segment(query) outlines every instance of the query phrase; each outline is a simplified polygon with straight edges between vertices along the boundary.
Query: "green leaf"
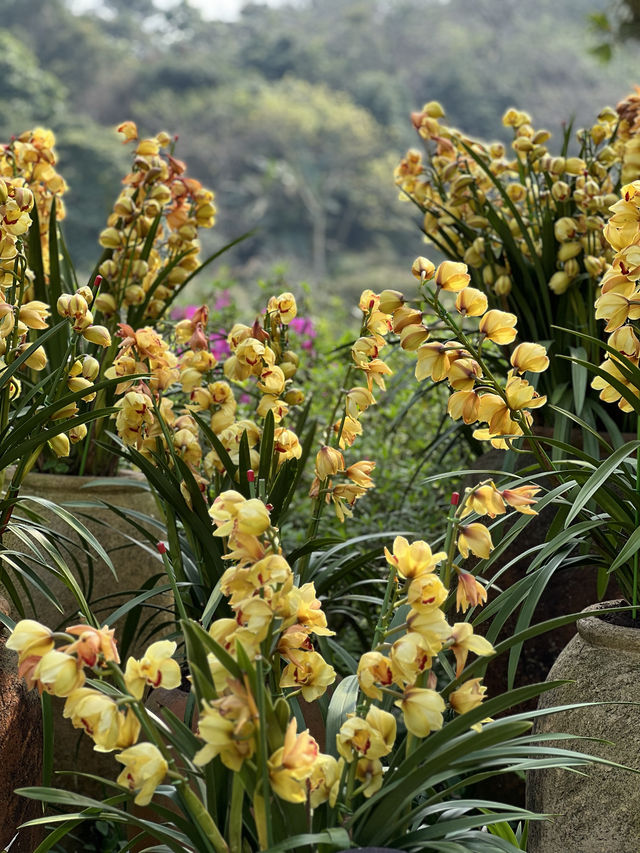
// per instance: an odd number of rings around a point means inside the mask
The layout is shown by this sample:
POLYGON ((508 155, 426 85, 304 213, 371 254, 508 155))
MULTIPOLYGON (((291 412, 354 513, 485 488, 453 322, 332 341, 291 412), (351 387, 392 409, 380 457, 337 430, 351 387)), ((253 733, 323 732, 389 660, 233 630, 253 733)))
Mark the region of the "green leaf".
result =
MULTIPOLYGON (((183 853, 188 847, 191 837, 174 829, 169 825, 139 818, 131 812, 125 812, 112 805, 111 801, 122 801, 130 799, 128 791, 118 796, 102 802, 82 796, 75 792, 43 787, 19 788, 15 792, 28 798, 70 807, 76 809, 81 808, 92 811, 43 817, 25 822, 23 827, 40 825, 58 821, 96 819, 100 817, 111 818, 120 822, 141 827, 155 838, 167 844, 174 853, 183 853)), ((154 809, 164 816, 175 817, 170 811, 159 806, 156 798, 154 802, 154 809)))
POLYGON ((41 700, 43 731, 43 754, 42 781, 45 786, 50 786, 52 777, 54 754, 53 752, 54 740, 53 715, 51 695, 44 691, 41 695, 41 700))
POLYGON ((22 353, 4 370, 0 374, 0 387, 4 387, 19 369, 36 350, 54 336, 62 332, 66 327, 69 328, 69 322, 65 319, 48 329, 43 331, 33 343, 22 353))
POLYGON ((575 500, 565 522, 565 529, 573 521, 599 489, 622 462, 636 451, 640 445, 640 441, 636 440, 624 445, 612 453, 593 473, 582 487, 575 500))
POLYGON ((45 498, 29 495, 25 495, 20 498, 21 504, 27 501, 31 502, 43 507, 59 518, 78 534, 82 541, 89 545, 106 565, 117 580, 117 575, 111 559, 106 551, 91 531, 66 509, 62 506, 45 498))
POLYGON ((274 441, 275 421, 273 411, 269 410, 264 420, 263 429, 260 446, 260 461, 259 465, 258 478, 266 481, 269 478, 272 464, 274 451, 273 447, 274 441))
POLYGON ((186 621, 182 620, 181 623, 185 631, 189 633, 195 641, 199 643, 203 649, 213 653, 227 671, 236 678, 242 679, 242 671, 239 665, 219 643, 197 623, 192 620, 186 621))
MULTIPOLYGON (((235 480, 235 476, 237 471, 237 467, 233 462, 218 437, 211 429, 209 424, 196 412, 191 412, 194 418, 217 454, 227 474, 232 481, 235 480)), ((241 487, 239 490, 243 493, 245 497, 249 497, 248 491, 245 495, 241 487)), ((248 485, 245 479, 244 488, 248 485)))
POLYGON ((610 574, 617 570, 620 566, 624 565, 640 548, 640 527, 637 527, 631 534, 608 570, 609 575, 610 574))
POLYGON ((292 568, 299 559, 305 555, 324 550, 328 546, 334 545, 337 543, 343 543, 345 539, 334 536, 327 536, 309 540, 303 545, 293 551, 287 556, 287 560, 292 568))
POLYGON ((246 497, 250 497, 250 486, 247 473, 251 468, 251 458, 247 431, 245 430, 241 434, 238 452, 238 481, 246 485, 246 497))
POLYGON ((58 229, 57 216, 56 197, 54 196, 51 203, 48 234, 49 240, 49 262, 48 303, 55 306, 59 298, 62 294, 58 241, 58 229))
POLYGON ((42 253, 42 247, 40 235, 40 226, 38 209, 35 203, 30 213, 32 224, 28 232, 27 249, 29 263, 29 267, 34 274, 33 285, 36 299, 49 304, 49 295, 47 291, 42 253))
POLYGON ((281 851, 294 850, 298 848, 303 849, 307 847, 313 850, 321 849, 317 846, 322 844, 322 849, 328 848, 328 850, 343 850, 351 847, 351 843, 348 833, 342 828, 330 828, 318 833, 307 833, 294 836, 268 848, 264 853, 281 853, 281 851))
POLYGON ((586 350, 582 346, 570 348, 570 352, 573 359, 571 364, 572 384, 572 388, 575 412, 579 416, 582 412, 587 388, 588 372, 586 368, 580 364, 580 360, 586 360, 587 356, 586 350))
POLYGON ((355 710, 359 687, 357 676, 351 675, 344 678, 338 685, 332 695, 327 714, 326 725, 326 736, 325 751, 329 754, 338 757, 336 742, 336 737, 348 714, 355 710))
POLYGON ((166 594, 172 590, 171 584, 165 584, 144 591, 129 599, 114 611, 104 620, 105 624, 112 625, 119 621, 125 615, 129 613, 135 608, 153 598, 160 595, 166 594))
POLYGON ((192 279, 215 260, 234 246, 244 241, 255 233, 254 229, 238 237, 228 243, 211 255, 184 280, 178 287, 173 290, 172 299, 165 302, 164 306, 157 316, 156 321, 162 318, 166 311, 192 279))

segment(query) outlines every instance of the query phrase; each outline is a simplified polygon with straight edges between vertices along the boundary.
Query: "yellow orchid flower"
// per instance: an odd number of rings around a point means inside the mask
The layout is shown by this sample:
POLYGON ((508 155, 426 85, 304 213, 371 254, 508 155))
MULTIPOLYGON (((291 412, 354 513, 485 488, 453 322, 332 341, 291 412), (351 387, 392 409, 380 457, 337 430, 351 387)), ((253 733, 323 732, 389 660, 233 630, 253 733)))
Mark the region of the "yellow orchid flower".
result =
POLYGON ((467 681, 459 688, 449 695, 449 702, 454 711, 459 714, 463 714, 480 706, 485 697, 487 689, 482 683, 480 678, 475 678, 467 681))
POLYGON ((383 769, 382 764, 379 759, 362 758, 357 761, 355 774, 356 778, 361 784, 361 791, 364 797, 369 798, 382 787, 383 779, 383 769))
POLYGON ((394 682, 401 686, 414 683, 420 674, 431 667, 432 658, 442 647, 442 643, 437 640, 435 649, 421 634, 412 630, 402 636, 393 643, 390 652, 390 662, 394 682))
POLYGON ((284 745, 273 753, 268 760, 269 774, 271 785, 274 791, 280 798, 293 803, 300 803, 305 801, 307 797, 307 780, 311 777, 316 760, 319 755, 319 747, 314 738, 306 731, 298 734, 296 719, 292 718, 285 734, 284 745))
POLYGON ((466 288, 470 280, 467 265, 463 263, 451 261, 443 261, 438 267, 435 273, 435 279, 437 287, 445 291, 460 292, 466 288))
POLYGON ((120 712, 114 699, 94 689, 82 687, 71 692, 66 700, 63 712, 63 716, 70 719, 74 728, 83 729, 95 742, 97 751, 108 752, 118 747, 119 734, 124 722, 124 714, 120 712))
POLYGON ((54 645, 51 629, 34 620, 24 619, 17 622, 6 643, 6 648, 18 652, 21 660, 29 656, 41 657, 53 649, 54 645))
POLYGON ((46 692, 59 697, 65 697, 84 684, 85 678, 81 661, 70 655, 58 650, 52 649, 43 655, 35 667, 34 676, 38 683, 46 692))
POLYGON ((332 636, 335 632, 328 630, 326 616, 322 610, 321 602, 316 598, 315 586, 313 582, 309 582, 300 587, 293 587, 286 597, 287 601, 286 605, 289 615, 285 620, 284 626, 288 628, 289 624, 298 624, 302 626, 309 632, 321 636, 332 636))
POLYGON ((410 544, 405 537, 397 536, 393 543, 392 553, 385 547, 384 552, 388 563, 396 568, 399 575, 407 579, 412 579, 422 574, 434 571, 436 565, 446 558, 446 552, 439 552, 433 554, 429 545, 420 539, 410 544))
POLYGON ((309 651, 296 656, 296 661, 288 664, 281 674, 280 683, 281 688, 289 687, 300 688, 304 701, 311 702, 318 698, 326 692, 327 687, 335 681, 336 675, 334 668, 327 664, 323 657, 315 651, 309 651))
POLYGON ((156 688, 161 686, 168 689, 178 687, 181 682, 181 674, 179 664, 171 658, 178 646, 174 641, 162 640, 150 645, 145 652, 143 658, 139 660, 129 657, 125 671, 125 681, 128 691, 137 699, 141 699, 146 684, 156 688))
POLYGON ((545 347, 539 344, 526 342, 518 345, 514 350, 511 356, 510 362, 512 366, 517 372, 521 374, 527 371, 539 373, 545 371, 549 365, 549 360, 545 347))
POLYGON ((479 290, 471 287, 467 287, 459 292, 456 298, 455 306, 458 312, 468 317, 481 316, 487 311, 488 305, 488 300, 486 294, 479 290))
POLYGON ((505 489, 501 491, 501 495, 504 501, 519 512, 526 515, 538 514, 535 510, 531 509, 531 506, 536 503, 535 495, 540 491, 540 487, 529 485, 525 485, 511 489, 505 489))
POLYGON ((139 807, 148 805, 157 787, 165 777, 168 769, 168 765, 159 749, 151 743, 144 742, 126 749, 115 756, 116 760, 125 765, 116 782, 132 791, 138 791, 134 801, 139 807))
POLYGON ((486 656, 494 654, 495 650, 489 641, 473 632, 473 626, 467 622, 462 623, 455 623, 452 628, 451 635, 449 641, 453 640, 451 647, 457 662, 456 673, 457 678, 464 668, 469 651, 481 656, 486 656))
POLYGON ((481 398, 476 392, 470 390, 468 391, 455 391, 449 398, 447 407, 448 413, 453 420, 457 420, 462 418, 465 424, 471 424, 476 422, 479 418, 479 413, 481 398))
POLYGON ((337 749, 341 756, 349 763, 355 758, 364 757, 371 759, 375 759, 389 754, 395 742, 396 734, 396 722, 393 715, 372 705, 364 719, 354 715, 348 717, 343 724, 336 738, 337 749))
POLYGON ((393 680, 393 675, 389 659, 384 656, 379 652, 372 651, 363 654, 360 658, 357 671, 357 676, 360 688, 364 694, 370 698, 380 701, 383 697, 382 691, 374 685, 379 684, 385 686, 389 686, 393 680))
POLYGON ((458 545, 459 552, 465 560, 471 551, 475 556, 485 559, 489 557, 490 553, 493 549, 493 545, 490 532, 486 526, 479 523, 472 523, 468 525, 463 525, 459 527, 458 545))
POLYGON ((452 388, 456 391, 471 391, 477 379, 481 378, 483 374, 480 366, 477 361, 471 358, 460 358, 453 361, 447 373, 447 378, 452 388))
POLYGON ((443 714, 446 706, 443 699, 437 691, 427 688, 421 688, 413 686, 406 689, 402 698, 394 703, 398 707, 402 710, 405 724, 409 732, 419 738, 425 738, 432 731, 441 729, 443 724, 443 714))
POLYGON ((335 804, 345 759, 336 759, 330 755, 319 753, 312 767, 312 771, 308 781, 310 789, 310 806, 314 809, 323 803, 328 801, 332 808, 335 804))
POLYGON ((491 483, 467 490, 464 509, 461 515, 462 519, 473 512, 479 515, 487 514, 491 519, 506 512, 505 505, 500 492, 493 483, 491 483))
POLYGON ((439 607, 446 600, 448 593, 445 587, 438 576, 432 573, 419 575, 411 583, 407 595, 410 606, 417 611, 427 611, 439 607))
POLYGON ((255 727, 251 719, 244 719, 239 722, 224 715, 215 707, 203 702, 203 708, 198 723, 198 734, 205 741, 205 745, 194 756, 194 763, 198 766, 203 766, 219 755, 223 765, 236 772, 240 770, 244 761, 252 757, 255 750, 254 736, 255 727))
POLYGON ((75 653, 86 665, 94 667, 100 656, 103 661, 113 661, 118 664, 120 660, 114 635, 115 631, 106 625, 99 629, 86 625, 75 625, 67 628, 65 632, 80 638, 63 649, 68 653, 75 653))
POLYGON ((430 655, 434 656, 438 654, 451 631, 451 627, 447 622, 444 612, 439 608, 432 608, 420 611, 411 609, 407 617, 407 623, 409 627, 410 635, 419 634, 422 638, 430 655))
MULTIPOLYGON (((315 472, 320 482, 333 476, 340 471, 344 471, 344 457, 342 453, 336 449, 328 446, 323 446, 318 452, 316 456, 315 472)), ((365 391, 367 389, 358 389, 365 391)))
POLYGON ((481 319, 479 325, 479 331, 483 334, 490 340, 500 345, 505 345, 511 343, 515 338, 517 333, 515 328, 517 321, 516 315, 495 309, 490 309, 481 319))

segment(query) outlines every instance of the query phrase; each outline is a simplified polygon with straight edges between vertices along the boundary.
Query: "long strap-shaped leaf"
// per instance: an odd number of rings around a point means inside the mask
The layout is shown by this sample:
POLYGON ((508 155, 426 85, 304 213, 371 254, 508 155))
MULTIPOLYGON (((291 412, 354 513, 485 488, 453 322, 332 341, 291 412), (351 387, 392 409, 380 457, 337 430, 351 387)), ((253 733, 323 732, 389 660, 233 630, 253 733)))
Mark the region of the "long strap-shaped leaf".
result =
POLYGON ((634 440, 624 445, 612 453, 593 473, 582 487, 575 499, 565 521, 565 528, 569 526, 599 489, 622 462, 637 451, 640 446, 640 440, 634 440))

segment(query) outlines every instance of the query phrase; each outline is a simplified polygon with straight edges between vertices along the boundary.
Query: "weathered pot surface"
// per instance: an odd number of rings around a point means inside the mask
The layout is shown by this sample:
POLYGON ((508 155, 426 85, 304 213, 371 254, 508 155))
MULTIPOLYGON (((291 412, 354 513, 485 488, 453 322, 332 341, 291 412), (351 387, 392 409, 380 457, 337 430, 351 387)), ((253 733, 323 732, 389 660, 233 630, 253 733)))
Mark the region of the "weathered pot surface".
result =
MULTIPOLYGON (((13 793, 15 788, 33 786, 41 783, 42 752, 42 729, 40 703, 36 692, 28 692, 22 679, 17 676, 17 655, 5 648, 8 633, 0 623, 0 849, 4 850, 14 838, 21 823, 38 816, 40 805, 37 801, 24 798, 13 793)), ((10 846, 11 853, 30 853, 36 848, 40 833, 38 828, 29 828, 20 832, 10 846)), ((9 604, 0 597, 0 611, 8 614, 9 604)))
MULTIPOLYGON (((616 625, 590 614, 577 622, 578 633, 565 648, 549 673, 548 681, 567 679, 571 682, 542 695, 539 705, 540 709, 575 703, 600 702, 605 704, 573 709, 537 719, 535 729, 537 733, 564 732, 606 741, 602 743, 589 740, 564 741, 552 745, 591 754, 640 771, 640 709, 637 679, 640 673, 640 630, 616 625)), ((595 764, 581 769, 586 775, 551 769, 530 772, 527 782, 527 807, 533 811, 557 815, 552 821, 530 823, 528 853, 557 853, 564 850, 585 853, 637 853, 640 834, 640 777, 623 769, 595 764)), ((588 607, 585 612, 595 612, 611 607, 620 606, 621 602, 606 602, 588 607)))
MULTIPOLYGON (((145 581, 162 570, 159 558, 136 545, 137 531, 116 514, 108 509, 96 505, 103 501, 124 510, 136 510, 157 518, 156 506, 152 495, 145 487, 144 478, 125 475, 132 485, 123 485, 121 477, 112 485, 92 485, 96 478, 54 474, 30 473, 22 485, 20 498, 27 501, 30 496, 45 499, 68 509, 94 535, 111 558, 118 576, 118 580, 90 548, 94 565, 91 577, 78 537, 66 522, 43 506, 35 503, 26 504, 40 515, 51 530, 68 538, 67 548, 83 568, 82 574, 78 574, 72 557, 67 557, 67 562, 90 601, 95 603, 96 615, 103 618, 126 600, 125 591, 138 590, 145 581), (73 503, 94 502, 96 506, 74 508, 73 503), (111 600, 98 601, 108 595, 114 596, 111 600)), ((40 592, 32 590, 35 604, 34 618, 53 628, 68 620, 77 621, 77 605, 72 594, 63 583, 48 573, 42 578, 54 592, 64 610, 65 619, 40 592)), ((7 547, 25 551, 25 546, 8 534, 4 543, 7 547)))
MULTIPOLYGON (((69 566, 84 591, 98 618, 105 621, 110 613, 139 590, 145 582, 162 571, 161 557, 139 547, 130 538, 139 535, 124 520, 107 508, 75 508, 70 505, 69 510, 89 529, 112 559, 118 579, 94 553, 93 577, 88 584, 89 570, 83 550, 74 544, 67 546, 82 568, 79 573, 72 558, 65 554, 69 566), (114 597, 100 601, 105 595, 114 597)), ((24 480, 20 498, 27 498, 31 495, 46 499, 57 505, 89 501, 102 501, 126 510, 135 510, 157 518, 156 506, 152 495, 145 487, 145 479, 134 473, 123 475, 132 480, 133 485, 123 484, 121 476, 111 485, 92 486, 96 478, 54 474, 30 473, 24 480)), ((95 752, 91 739, 62 716, 64 700, 53 698, 54 727, 54 771, 84 770, 114 780, 122 767, 114 760, 114 753, 95 752)), ((77 614, 77 604, 68 588, 47 572, 41 577, 55 593, 64 611, 64 616, 40 593, 34 591, 35 613, 31 613, 26 601, 27 615, 53 628, 82 621, 77 614)), ((54 785, 101 798, 105 791, 95 783, 70 775, 54 777, 54 785)), ((38 512, 53 531, 68 537, 75 543, 80 541, 66 523, 46 508, 33 503, 29 506, 38 512)), ((139 657, 156 636, 143 642, 136 640, 129 652, 139 657)), ((150 600, 151 605, 171 605, 170 596, 163 594, 150 600)), ((6 547, 24 550, 24 546, 12 536, 5 536, 6 547)), ((153 618, 160 624, 166 622, 166 614, 162 613, 153 618)), ((122 621, 116 625, 116 639, 120 639, 122 621)), ((149 611, 142 614, 141 623, 146 621, 149 611)), ((14 610, 11 617, 18 619, 18 615, 14 610)))

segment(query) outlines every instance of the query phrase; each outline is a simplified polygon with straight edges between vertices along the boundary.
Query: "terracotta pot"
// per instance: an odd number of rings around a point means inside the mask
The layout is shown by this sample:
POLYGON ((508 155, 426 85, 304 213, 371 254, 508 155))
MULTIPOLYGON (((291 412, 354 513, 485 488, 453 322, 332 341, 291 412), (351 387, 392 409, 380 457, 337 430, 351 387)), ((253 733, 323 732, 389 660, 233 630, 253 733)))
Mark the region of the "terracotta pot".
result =
MULTIPOLYGON (((130 477, 139 487, 116 484, 112 486, 90 486, 95 478, 36 473, 30 473, 21 488, 21 500, 33 495, 65 507, 90 530, 110 556, 118 576, 117 581, 103 562, 93 554, 93 579, 89 582, 89 565, 82 548, 71 544, 65 558, 89 601, 98 617, 103 619, 124 602, 150 578, 164 571, 159 555, 144 550, 126 538, 138 535, 133 527, 129 527, 118 515, 105 508, 73 507, 74 502, 103 501, 125 509, 133 509, 157 518, 157 509, 152 495, 144 486, 144 478, 138 474, 130 477), (104 596, 112 596, 120 591, 124 594, 105 601, 98 601, 104 596), (73 557, 79 562, 80 570, 75 569, 73 557)), ((121 768, 111 754, 94 752, 92 740, 61 716, 64 700, 54 698, 54 771, 83 769, 114 780, 121 768)), ((80 621, 75 600, 69 590, 49 573, 43 570, 42 578, 55 593, 64 609, 64 616, 43 596, 34 591, 33 615, 28 602, 24 602, 27 614, 50 627, 60 627, 80 621)), ((99 786, 71 776, 54 776, 54 785, 101 797, 103 793, 99 786)), ((52 529, 78 542, 78 537, 65 522, 39 504, 33 503, 32 507, 52 529)), ((14 537, 5 536, 5 546, 23 551, 26 547, 14 537)), ((129 653, 140 654, 151 640, 136 641, 129 653)), ((151 599, 152 604, 171 605, 171 598, 166 595, 151 599)), ((164 613, 153 618, 159 623, 167 621, 164 613)), ((144 624, 149 611, 144 611, 139 624, 144 624)), ((122 620, 116 628, 117 639, 122 626, 122 620)), ((144 634, 148 634, 151 623, 145 625, 144 634)), ((19 618, 14 610, 12 618, 19 618)))
MULTIPOLYGON (((640 836, 640 777, 624 770, 597 764, 585 768, 586 776, 554 769, 541 770, 529 774, 527 785, 527 807, 535 811, 559 816, 548 822, 531 822, 529 830, 528 853, 557 853, 564 850, 585 853, 637 853, 640 836)), ((638 701, 638 680, 640 672, 640 629, 621 627, 594 615, 589 615, 577 623, 578 633, 565 648, 549 673, 549 680, 570 679, 571 682, 543 695, 539 704, 540 708, 583 702, 634 703, 638 701)), ((607 704, 571 710, 539 719, 535 726, 539 733, 559 731, 600 739, 608 742, 580 741, 561 742, 553 745, 592 754, 640 770, 640 707, 632 704, 607 704)), ((600 603, 585 609, 585 614, 618 605, 620 601, 600 603)))
MULTIPOLYGON (((17 835, 10 848, 11 853, 31 853, 37 845, 40 834, 39 828, 28 828, 17 834, 18 827, 25 821, 38 817, 40 805, 37 801, 18 796, 13 791, 17 788, 41 784, 42 748, 42 731, 40 703, 36 692, 28 692, 22 679, 18 678, 16 668, 16 654, 5 649, 5 644, 8 632, 0 625, 0 847, 3 851, 17 835)), ((8 610, 8 603, 0 597, 0 611, 6 614, 8 610)))

